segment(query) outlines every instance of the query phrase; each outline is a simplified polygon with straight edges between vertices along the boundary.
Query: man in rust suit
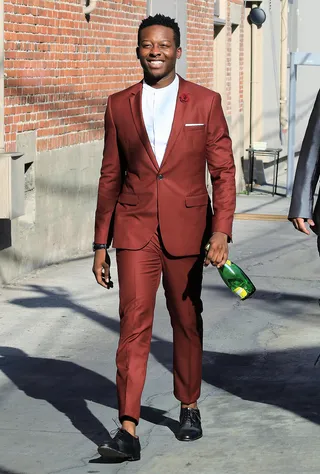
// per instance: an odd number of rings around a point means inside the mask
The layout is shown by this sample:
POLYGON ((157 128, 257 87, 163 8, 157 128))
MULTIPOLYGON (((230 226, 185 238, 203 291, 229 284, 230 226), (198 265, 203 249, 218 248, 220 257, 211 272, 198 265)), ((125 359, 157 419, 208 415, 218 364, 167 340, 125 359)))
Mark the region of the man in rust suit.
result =
POLYGON ((119 457, 130 460, 140 459, 140 446, 136 431, 140 413, 141 396, 144 384, 151 339, 156 294, 162 274, 166 300, 173 330, 174 395, 181 403, 180 428, 176 436, 179 441, 191 441, 202 437, 200 413, 197 404, 200 393, 202 357, 201 285, 203 264, 223 265, 227 258, 235 205, 235 170, 231 144, 219 94, 181 78, 175 72, 176 61, 181 55, 179 27, 173 19, 159 14, 143 20, 139 28, 137 54, 144 73, 143 81, 109 97, 105 118, 105 142, 96 213, 94 246, 95 254, 93 270, 98 283, 107 288, 111 287, 107 249, 111 230, 117 260, 120 302, 120 339, 116 357, 119 418, 122 425, 115 437, 98 448, 99 453, 106 457, 119 457), (207 163, 213 186, 212 211, 205 181, 207 163), (203 249, 209 239, 211 247, 205 257, 203 249))

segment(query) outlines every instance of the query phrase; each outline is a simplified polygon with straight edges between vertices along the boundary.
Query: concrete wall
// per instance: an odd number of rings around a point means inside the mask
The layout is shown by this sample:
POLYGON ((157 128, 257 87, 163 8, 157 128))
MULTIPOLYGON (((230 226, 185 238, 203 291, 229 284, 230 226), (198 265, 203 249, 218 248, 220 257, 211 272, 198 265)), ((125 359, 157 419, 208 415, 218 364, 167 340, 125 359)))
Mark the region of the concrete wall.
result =
POLYGON ((25 215, 11 221, 5 220, 0 220, 0 283, 6 283, 37 268, 75 256, 82 256, 90 251, 93 238, 93 226, 97 192, 97 187, 102 155, 102 141, 98 141, 57 150, 35 154, 35 140, 30 134, 25 143, 24 151, 32 157, 33 163, 29 169, 25 187, 26 201, 25 215))

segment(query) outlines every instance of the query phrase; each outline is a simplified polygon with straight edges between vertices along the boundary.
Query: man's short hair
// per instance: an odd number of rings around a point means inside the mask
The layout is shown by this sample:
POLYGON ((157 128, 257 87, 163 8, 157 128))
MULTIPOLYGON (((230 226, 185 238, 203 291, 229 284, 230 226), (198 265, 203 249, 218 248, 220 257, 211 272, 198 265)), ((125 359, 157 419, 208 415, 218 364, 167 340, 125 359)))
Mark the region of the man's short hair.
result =
POLYGON ((139 27, 138 34, 138 46, 140 43, 140 34, 143 29, 151 26, 158 25, 167 27, 173 29, 175 42, 177 48, 180 47, 181 38, 180 35, 180 29, 176 21, 170 17, 166 16, 162 14, 156 14, 156 15, 148 17, 142 21, 139 27))

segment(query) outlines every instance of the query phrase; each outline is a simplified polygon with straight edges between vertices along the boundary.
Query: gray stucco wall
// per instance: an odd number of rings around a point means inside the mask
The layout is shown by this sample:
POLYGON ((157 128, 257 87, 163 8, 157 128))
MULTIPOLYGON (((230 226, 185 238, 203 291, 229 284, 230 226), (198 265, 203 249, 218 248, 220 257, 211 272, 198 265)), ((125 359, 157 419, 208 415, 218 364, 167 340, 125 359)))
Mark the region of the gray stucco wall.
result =
MULTIPOLYGON (((269 147, 277 147, 281 145, 280 139, 279 114, 280 74, 280 14, 281 2, 272 1, 270 10, 270 0, 264 0, 261 5, 267 15, 267 19, 262 28, 264 29, 263 58, 264 71, 263 76, 263 140, 267 142, 269 147)), ((320 51, 320 32, 318 21, 320 14, 320 2, 316 0, 294 0, 293 4, 289 5, 291 9, 288 28, 289 50, 315 53, 320 51)), ((303 66, 298 68, 297 99, 296 115, 297 119, 296 134, 296 150, 299 151, 313 104, 320 85, 320 67, 303 66)), ((283 145, 283 155, 287 154, 286 136, 283 145)), ((289 68, 288 71, 288 93, 287 98, 289 102, 289 68)))
POLYGON ((280 47, 280 2, 272 2, 272 8, 270 12, 269 7, 269 1, 265 1, 261 6, 265 11, 267 15, 266 22, 262 25, 263 31, 263 104, 263 141, 267 141, 268 147, 280 147, 279 108, 280 78, 280 65, 279 61, 280 47))
POLYGON ((148 7, 147 14, 154 15, 160 13, 175 19, 178 22, 181 34, 181 44, 183 52, 181 59, 177 62, 177 71, 182 77, 186 77, 187 67, 187 55, 186 57, 187 49, 187 0, 148 0, 148 7))
MULTIPOLYGON (((103 142, 98 141, 29 156, 29 160, 35 160, 29 169, 25 187, 26 204, 25 215, 10 221, 0 219, 0 267, 0 283, 6 283, 37 268, 66 259, 77 256, 82 256, 90 251, 93 237, 94 214, 97 195, 97 188, 102 157, 103 142), (32 167, 34 175, 30 173, 32 167)), ((29 151, 34 147, 30 136, 29 151)), ((28 156, 28 147, 25 145, 25 151, 28 156)))

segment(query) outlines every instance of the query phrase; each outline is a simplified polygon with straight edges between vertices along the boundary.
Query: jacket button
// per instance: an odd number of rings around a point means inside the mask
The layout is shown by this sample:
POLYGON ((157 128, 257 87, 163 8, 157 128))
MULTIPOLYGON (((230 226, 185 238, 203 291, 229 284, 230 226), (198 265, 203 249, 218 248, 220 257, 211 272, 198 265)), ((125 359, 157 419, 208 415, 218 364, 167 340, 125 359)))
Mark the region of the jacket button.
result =
POLYGON ((161 180, 165 177, 161 174, 159 174, 157 177, 158 180, 161 180))

